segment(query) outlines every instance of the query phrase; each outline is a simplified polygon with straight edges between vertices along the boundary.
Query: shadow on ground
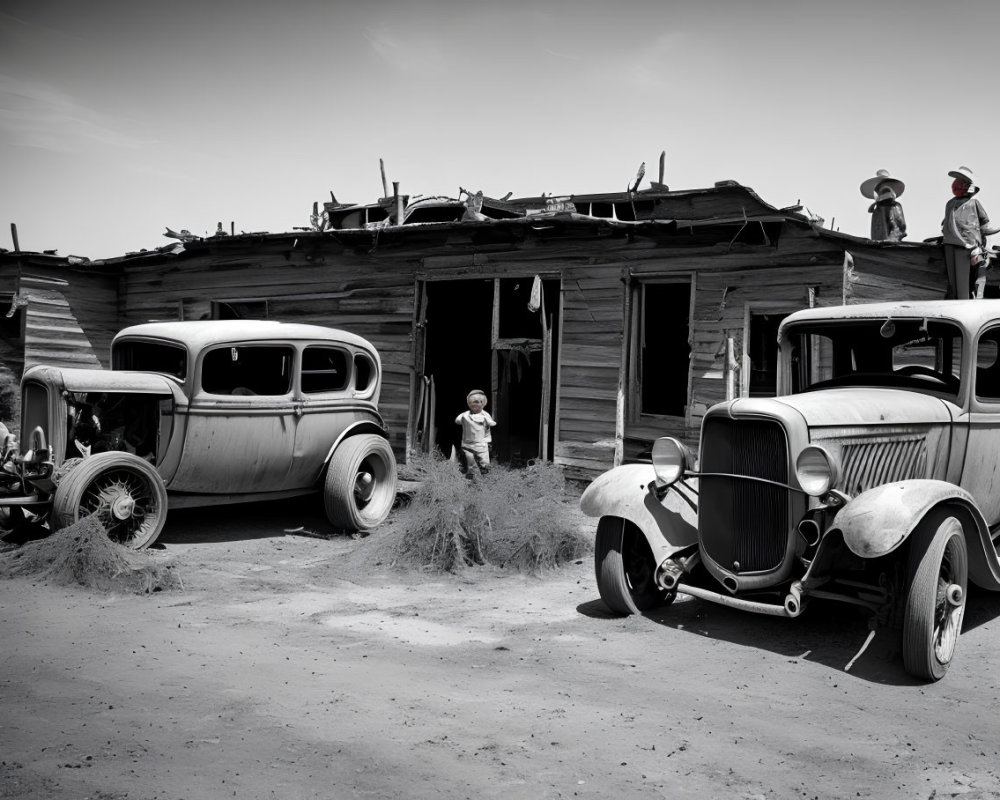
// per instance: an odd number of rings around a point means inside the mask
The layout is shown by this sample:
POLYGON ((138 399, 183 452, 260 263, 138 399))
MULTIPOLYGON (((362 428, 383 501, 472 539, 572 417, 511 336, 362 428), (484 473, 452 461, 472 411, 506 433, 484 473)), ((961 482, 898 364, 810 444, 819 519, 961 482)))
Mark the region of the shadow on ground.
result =
POLYGON ((340 538, 341 534, 334 530, 324 515, 321 501, 314 497, 305 497, 253 503, 209 506, 201 508, 171 509, 165 527, 157 542, 160 547, 169 549, 171 544, 219 543, 295 535, 314 536, 320 538, 340 538))
MULTIPOLYGON (((696 598, 680 596, 674 603, 643 613, 643 619, 688 634, 707 637, 748 647, 760 648, 790 659, 804 659, 870 682, 903 686, 924 684, 904 671, 900 647, 901 628, 878 627, 870 641, 869 615, 863 610, 832 602, 813 602, 800 617, 792 619, 755 614, 727 607, 696 598)), ((968 597, 963 628, 963 634, 1000 617, 1000 594, 972 588, 968 597)), ((618 619, 601 600, 597 599, 576 606, 579 614, 596 619, 618 619)), ((961 659, 963 647, 960 639, 955 660, 961 659)))

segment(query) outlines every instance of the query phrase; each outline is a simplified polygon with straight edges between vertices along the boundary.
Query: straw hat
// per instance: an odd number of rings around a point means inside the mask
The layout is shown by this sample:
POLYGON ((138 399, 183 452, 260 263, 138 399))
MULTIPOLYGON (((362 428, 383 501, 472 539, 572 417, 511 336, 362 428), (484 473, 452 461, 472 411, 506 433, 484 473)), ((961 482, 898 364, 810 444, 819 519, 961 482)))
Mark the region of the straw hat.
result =
POLYGON ((878 187, 882 184, 888 184, 892 189, 896 197, 900 196, 903 192, 905 188, 904 182, 891 176, 888 170, 882 169, 878 169, 875 176, 864 181, 860 186, 861 195, 875 200, 878 187))
POLYGON ((960 166, 955 170, 949 171, 948 176, 965 181, 971 186, 975 185, 972 169, 966 166, 960 166))

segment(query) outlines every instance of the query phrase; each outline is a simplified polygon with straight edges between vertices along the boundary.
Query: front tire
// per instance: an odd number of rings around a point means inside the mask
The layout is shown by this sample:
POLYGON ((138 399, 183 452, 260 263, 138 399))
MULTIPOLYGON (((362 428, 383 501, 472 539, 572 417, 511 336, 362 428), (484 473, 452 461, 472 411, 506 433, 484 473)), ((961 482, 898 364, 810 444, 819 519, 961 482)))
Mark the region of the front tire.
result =
POLYGON ((52 528, 58 530, 68 526, 91 514, 96 514, 111 540, 131 549, 144 549, 156 540, 165 525, 168 499, 162 479, 150 463, 132 454, 118 451, 110 451, 90 456, 82 460, 65 475, 56 487, 52 511, 52 528))
POLYGON ((668 592, 657 585, 655 581, 656 565, 649 545, 641 531, 632 523, 617 517, 602 517, 598 524, 595 545, 595 571, 600 597, 612 612, 623 615, 639 614, 656 607, 666 605, 673 601, 676 592, 668 592))
POLYGON ((961 630, 966 601, 968 568, 967 546, 962 525, 955 517, 947 516, 934 528, 937 520, 926 520, 914 534, 910 555, 910 583, 903 624, 903 657, 905 670, 915 677, 933 681, 941 679, 950 665, 961 630))
POLYGON ((325 479, 324 500, 326 514, 331 524, 340 529, 359 531, 369 530, 378 526, 388 517, 395 499, 397 488, 396 462, 390 445, 383 437, 375 434, 354 435, 340 443, 332 455, 325 479))

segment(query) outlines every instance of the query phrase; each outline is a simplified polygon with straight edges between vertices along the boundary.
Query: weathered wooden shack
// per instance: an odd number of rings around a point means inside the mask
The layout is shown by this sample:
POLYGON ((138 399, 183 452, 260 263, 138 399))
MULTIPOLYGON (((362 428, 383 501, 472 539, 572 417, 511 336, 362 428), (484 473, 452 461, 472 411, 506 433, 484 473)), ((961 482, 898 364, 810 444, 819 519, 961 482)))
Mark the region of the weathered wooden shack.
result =
MULTIPOLYGON (((322 229, 276 234, 215 235, 81 267, 48 265, 20 258, 18 277, 11 279, 7 253, 0 288, 25 303, 24 362, 86 358, 106 366, 108 336, 123 325, 155 320, 258 317, 341 326, 372 340, 382 355, 386 375, 381 404, 398 457, 435 446, 447 453, 459 433, 453 422, 472 387, 486 390, 499 424, 494 434, 498 458, 516 464, 539 458, 554 460, 574 479, 586 480, 617 463, 637 457, 657 435, 671 434, 694 442, 707 406, 732 395, 773 394, 776 326, 782 317, 805 306, 945 296, 945 277, 940 247, 926 243, 882 243, 827 230, 799 208, 773 208, 742 184, 723 182, 705 190, 671 191, 657 184, 653 190, 506 202, 520 212, 504 218, 322 229), (60 352, 39 345, 58 340, 60 352)), ((328 204, 328 219, 362 218, 339 204, 328 204)))

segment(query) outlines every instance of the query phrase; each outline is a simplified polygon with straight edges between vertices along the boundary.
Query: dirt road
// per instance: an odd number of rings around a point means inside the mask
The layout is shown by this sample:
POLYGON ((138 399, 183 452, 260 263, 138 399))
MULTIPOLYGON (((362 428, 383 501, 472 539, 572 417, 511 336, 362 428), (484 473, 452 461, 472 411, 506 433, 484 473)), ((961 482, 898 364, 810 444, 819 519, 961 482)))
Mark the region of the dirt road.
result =
POLYGON ((197 800, 220 798, 734 798, 993 798, 1000 795, 1000 597, 973 593, 956 662, 943 682, 916 685, 880 635, 859 655, 867 635, 865 619, 816 607, 794 622, 755 616, 690 599, 643 618, 611 619, 598 598, 589 559, 537 579, 482 570, 463 577, 388 572, 368 542, 285 534, 289 528, 326 529, 321 518, 292 504, 174 513, 161 540, 185 583, 185 591, 139 596, 108 596, 14 579, 0 580, 0 797, 22 800, 197 800))

